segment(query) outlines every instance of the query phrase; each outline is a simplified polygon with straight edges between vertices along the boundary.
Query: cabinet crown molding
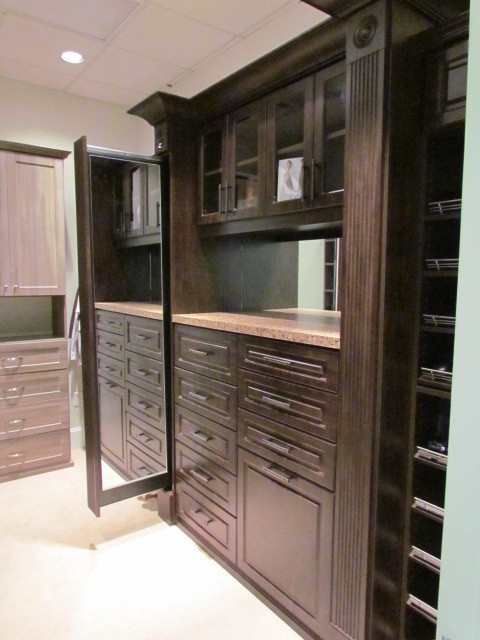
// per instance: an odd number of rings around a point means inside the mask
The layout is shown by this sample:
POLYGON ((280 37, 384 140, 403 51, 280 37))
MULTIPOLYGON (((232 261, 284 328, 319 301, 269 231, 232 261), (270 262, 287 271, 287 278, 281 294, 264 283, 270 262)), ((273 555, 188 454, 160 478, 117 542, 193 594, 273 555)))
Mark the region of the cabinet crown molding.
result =
POLYGON ((139 103, 128 110, 127 113, 138 116, 147 121, 150 125, 154 126, 165 120, 167 120, 175 116, 176 118, 180 117, 193 118, 191 100, 170 94, 157 91, 139 103))
MULTIPOLYGON (((470 0, 400 0, 405 4, 409 5, 435 22, 441 23, 453 18, 465 11, 469 10, 470 0)), ((324 12, 336 18, 345 18, 354 13, 373 3, 374 0, 302 0, 303 2, 324 12)))

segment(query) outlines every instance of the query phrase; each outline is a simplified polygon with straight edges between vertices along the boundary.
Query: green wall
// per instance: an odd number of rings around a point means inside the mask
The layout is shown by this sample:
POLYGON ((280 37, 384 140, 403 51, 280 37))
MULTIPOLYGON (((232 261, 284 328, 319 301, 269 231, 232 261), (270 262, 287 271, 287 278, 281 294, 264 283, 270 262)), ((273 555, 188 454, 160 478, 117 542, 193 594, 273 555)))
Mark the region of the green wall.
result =
POLYGON ((437 640, 480 640, 480 253, 479 249, 480 233, 480 0, 471 0, 465 159, 461 235, 459 285, 457 303, 457 315, 448 470, 447 475, 446 513, 443 541, 437 640))

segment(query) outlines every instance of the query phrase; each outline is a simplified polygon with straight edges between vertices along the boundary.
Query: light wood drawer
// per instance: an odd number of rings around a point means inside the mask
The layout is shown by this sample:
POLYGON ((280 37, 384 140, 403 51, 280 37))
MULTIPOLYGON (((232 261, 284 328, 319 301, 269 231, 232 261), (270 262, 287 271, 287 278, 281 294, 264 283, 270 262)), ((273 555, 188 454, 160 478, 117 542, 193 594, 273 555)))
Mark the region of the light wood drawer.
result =
POLYGON ((239 406, 243 408, 272 419, 294 428, 336 442, 337 420, 337 395, 326 392, 318 391, 312 388, 263 375, 240 370, 239 375, 239 406))
POLYGON ((127 443, 127 472, 129 477, 133 478, 150 476, 166 470, 159 463, 130 443, 127 443))
POLYGON ((125 323, 123 314, 98 310, 96 312, 96 326, 98 330, 104 330, 108 332, 115 333, 123 336, 125 323))
POLYGON ((325 440, 297 430, 282 424, 243 410, 239 410, 238 417, 238 444, 254 453, 264 456, 275 463, 331 490, 335 489, 335 473, 336 445, 325 440))
POLYGON ((175 365, 181 368, 231 384, 236 384, 237 376, 237 336, 224 332, 182 325, 175 325, 175 365))
POLYGON ((125 367, 123 362, 107 356, 102 353, 97 353, 97 374, 118 383, 123 384, 125 379, 125 367))
POLYGON ((164 410, 164 402, 162 397, 145 390, 132 384, 127 382, 126 387, 126 407, 129 412, 143 419, 146 419, 156 426, 162 427, 165 421, 164 410))
POLYGON ((190 447, 210 460, 236 475, 237 463, 236 448, 237 444, 235 432, 202 416, 176 404, 175 409, 175 433, 178 441, 190 447))
POLYGON ((158 360, 163 358, 163 325, 162 321, 132 316, 125 316, 125 345, 127 349, 158 360))
POLYGON ((127 422, 127 440, 133 445, 140 449, 153 458, 165 468, 167 463, 166 436, 165 432, 151 425, 134 415, 127 413, 126 424, 127 422))
POLYGON ((177 517, 179 521, 185 523, 195 534, 232 563, 236 563, 236 519, 227 512, 219 507, 193 487, 185 483, 181 479, 177 482, 176 491, 177 517))
POLYGON ((256 372, 263 373, 289 381, 333 392, 338 390, 338 353, 312 346, 265 339, 241 335, 239 339, 239 366, 256 372))
POLYGON ((234 475, 192 450, 177 442, 176 449, 176 468, 177 476, 181 478, 186 482, 194 486, 199 491, 204 494, 221 507, 233 515, 236 515, 236 479, 234 475))
POLYGON ((218 381, 176 368, 175 372, 174 393, 176 402, 181 405, 232 429, 236 429, 237 395, 237 388, 218 381))
POLYGON ((68 396, 68 377, 66 369, 65 370, 50 371, 27 374, 0 376, 0 408, 12 408, 23 405, 27 403, 45 401, 57 401, 68 396))
POLYGON ((69 427, 69 409, 68 400, 66 398, 58 402, 40 403, 25 403, 15 408, 3 408, 0 415, 0 440, 8 439, 13 437, 17 438, 67 428, 69 427))
POLYGON ((163 396, 164 390, 164 385, 163 362, 127 350, 125 353, 125 373, 127 381, 131 382, 153 393, 159 394, 163 396))
POLYGON ((69 463, 70 459, 70 433, 68 429, 62 429, 25 438, 14 438, 0 442, 0 476, 4 479, 8 479, 12 476, 23 475, 41 469, 69 463))
POLYGON ((123 361, 125 348, 123 336, 100 330, 96 332, 96 344, 97 352, 118 360, 123 361))
POLYGON ((64 339, 47 339, 36 341, 18 341, 14 342, 0 343, 0 375, 11 375, 58 369, 66 369, 68 365, 68 341, 64 339))

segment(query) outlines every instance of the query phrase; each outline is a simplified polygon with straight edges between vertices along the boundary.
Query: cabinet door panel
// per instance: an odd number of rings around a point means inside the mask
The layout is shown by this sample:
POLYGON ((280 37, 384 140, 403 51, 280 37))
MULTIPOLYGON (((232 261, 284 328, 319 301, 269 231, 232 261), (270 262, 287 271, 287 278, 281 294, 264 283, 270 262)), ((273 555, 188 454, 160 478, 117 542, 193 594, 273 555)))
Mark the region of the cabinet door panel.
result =
POLYGON ((199 201, 198 224, 206 224, 220 222, 227 219, 226 191, 227 181, 227 118, 221 118, 208 125, 203 131, 200 138, 199 179, 199 201))
POLYGON ((99 391, 101 442, 102 454, 120 470, 125 472, 127 468, 126 447, 125 408, 125 390, 120 386, 113 382, 105 380, 99 377, 98 381, 99 391))
POLYGON ((9 240, 8 222, 7 179, 7 153, 0 151, 0 296, 9 295, 11 290, 10 273, 9 240))
POLYGON ((8 157, 8 190, 10 269, 13 286, 13 295, 63 295, 65 291, 65 248, 63 210, 63 166, 61 160, 11 153, 8 157))
POLYGON ((163 325, 161 321, 146 318, 131 316, 125 316, 125 348, 129 350, 152 358, 161 360, 163 356, 163 325))

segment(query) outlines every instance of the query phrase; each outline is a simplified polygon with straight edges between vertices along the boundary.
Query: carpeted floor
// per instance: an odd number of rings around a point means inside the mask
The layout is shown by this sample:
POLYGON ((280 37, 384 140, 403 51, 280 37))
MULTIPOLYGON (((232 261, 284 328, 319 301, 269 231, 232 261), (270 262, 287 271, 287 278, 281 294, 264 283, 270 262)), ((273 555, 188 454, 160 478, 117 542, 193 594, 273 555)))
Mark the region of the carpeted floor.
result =
POLYGON ((0 484, 0 639, 5 640, 263 640, 299 640, 299 636, 175 527, 169 527, 157 517, 154 501, 133 499, 103 508, 99 520, 86 507, 84 451, 74 451, 75 467, 0 484))

